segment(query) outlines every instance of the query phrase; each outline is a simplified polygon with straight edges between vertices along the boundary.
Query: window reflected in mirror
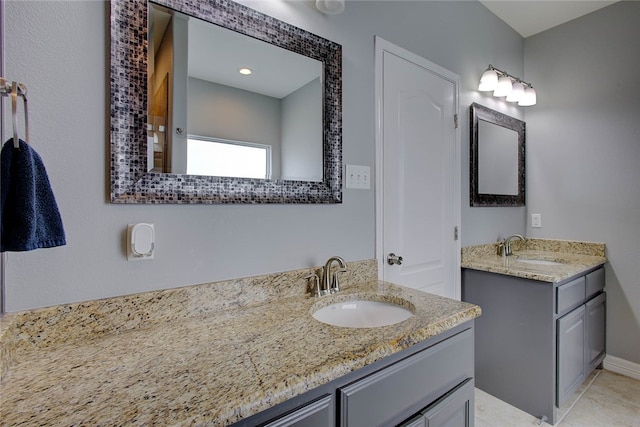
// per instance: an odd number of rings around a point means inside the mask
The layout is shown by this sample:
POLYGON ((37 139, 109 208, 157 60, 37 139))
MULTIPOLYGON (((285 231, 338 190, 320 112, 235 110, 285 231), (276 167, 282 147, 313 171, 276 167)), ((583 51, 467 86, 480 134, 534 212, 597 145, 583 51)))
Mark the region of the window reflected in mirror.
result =
POLYGON ((211 138, 191 136, 187 139, 187 165, 186 174, 265 179, 270 179, 271 173, 271 147, 267 145, 253 144, 236 141, 224 141, 211 138))

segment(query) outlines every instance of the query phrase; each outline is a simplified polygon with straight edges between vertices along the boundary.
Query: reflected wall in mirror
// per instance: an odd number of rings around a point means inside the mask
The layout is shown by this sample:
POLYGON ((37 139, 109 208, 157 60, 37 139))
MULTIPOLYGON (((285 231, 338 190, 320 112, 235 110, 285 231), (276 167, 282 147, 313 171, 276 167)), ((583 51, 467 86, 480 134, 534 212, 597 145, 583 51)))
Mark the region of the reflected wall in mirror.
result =
POLYGON ((115 203, 340 203, 342 198, 341 111, 341 46, 234 2, 221 0, 184 3, 171 0, 159 0, 149 3, 133 0, 111 0, 111 201, 115 203), (229 165, 220 150, 232 156, 237 152, 248 172, 219 169, 229 165), (237 72, 244 67, 253 69, 248 77, 237 72), (273 64, 296 70, 295 74, 275 68, 273 64), (279 80, 262 80, 268 74, 280 76, 279 80), (216 39, 204 41, 203 34, 216 39), (215 93, 213 98, 204 95, 215 93))
POLYGON ((470 166, 470 206, 525 206, 525 145, 526 139, 525 122, 475 103, 470 108, 471 161, 470 166))
POLYGON ((322 181, 322 62, 247 36, 153 3, 149 3, 148 93, 149 117, 153 124, 154 145, 149 144, 147 149, 153 149, 154 162, 150 171, 182 174, 313 181, 322 181), (170 91, 172 102, 168 109, 172 129, 182 128, 187 130, 181 134, 161 132, 155 119, 156 87, 162 87, 167 75, 171 81, 170 87, 187 89, 170 91), (170 60, 186 53, 186 68, 170 60), (180 121, 184 116, 173 117, 172 111, 186 111, 186 124, 180 121), (157 144, 158 136, 164 137, 164 144, 157 144))

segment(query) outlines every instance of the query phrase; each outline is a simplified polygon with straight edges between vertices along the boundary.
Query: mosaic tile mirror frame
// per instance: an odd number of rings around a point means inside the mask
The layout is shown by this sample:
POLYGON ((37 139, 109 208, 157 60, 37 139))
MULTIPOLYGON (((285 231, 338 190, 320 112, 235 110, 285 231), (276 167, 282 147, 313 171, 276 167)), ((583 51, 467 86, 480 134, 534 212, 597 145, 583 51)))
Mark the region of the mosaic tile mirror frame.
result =
POLYGON ((110 150, 110 199, 112 203, 162 203, 185 204, 277 203, 285 204, 324 203, 342 203, 342 54, 340 45, 236 3, 225 0, 213 0, 186 2, 175 0, 153 0, 158 4, 323 62, 323 181, 266 180, 147 172, 147 65, 148 5, 146 1, 134 0, 111 0, 111 58, 110 97, 111 101, 110 150))
POLYGON ((470 207, 521 207, 526 205, 526 123, 520 120, 476 103, 472 103, 470 109, 470 207), (480 152, 484 151, 484 157, 499 158, 494 150, 488 154, 487 148, 481 150, 481 146, 486 146, 488 142, 486 135, 480 136, 479 128, 481 121, 497 129, 506 129, 509 135, 507 140, 496 138, 502 143, 510 145, 509 150, 501 149, 514 155, 505 159, 501 157, 502 163, 497 167, 487 170, 486 163, 481 173, 480 152), (490 175, 495 179, 507 182, 511 190, 511 193, 496 194, 495 188, 488 192, 483 191, 480 177, 490 175))

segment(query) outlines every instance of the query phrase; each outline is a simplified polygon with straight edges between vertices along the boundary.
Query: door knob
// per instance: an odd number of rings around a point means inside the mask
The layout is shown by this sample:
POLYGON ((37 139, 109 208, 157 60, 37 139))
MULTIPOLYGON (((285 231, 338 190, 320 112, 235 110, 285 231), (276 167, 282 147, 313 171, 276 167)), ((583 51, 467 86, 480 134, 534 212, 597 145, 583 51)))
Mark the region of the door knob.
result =
POLYGON ((393 264, 400 265, 401 265, 403 260, 402 256, 398 256, 393 253, 390 253, 387 258, 387 263, 390 265, 395 265, 393 264))

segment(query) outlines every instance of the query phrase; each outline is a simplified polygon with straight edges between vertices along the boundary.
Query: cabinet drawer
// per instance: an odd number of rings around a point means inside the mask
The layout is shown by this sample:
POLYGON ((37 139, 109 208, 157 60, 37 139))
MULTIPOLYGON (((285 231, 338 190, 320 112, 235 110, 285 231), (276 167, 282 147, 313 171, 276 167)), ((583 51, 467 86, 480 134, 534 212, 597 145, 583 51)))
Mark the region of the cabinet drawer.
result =
POLYGON ((437 399, 468 378, 473 377, 474 358, 473 331, 467 330, 463 332, 363 379, 340 389, 340 426, 363 427, 388 426, 409 416, 437 399))
POLYGON ((597 270, 590 273, 586 276, 586 299, 588 299, 592 296, 603 290, 605 286, 605 271, 603 267, 597 270))
POLYGON ((585 280, 584 276, 572 281, 557 288, 557 298, 556 313, 559 315, 566 313, 584 302, 585 298, 585 280))

